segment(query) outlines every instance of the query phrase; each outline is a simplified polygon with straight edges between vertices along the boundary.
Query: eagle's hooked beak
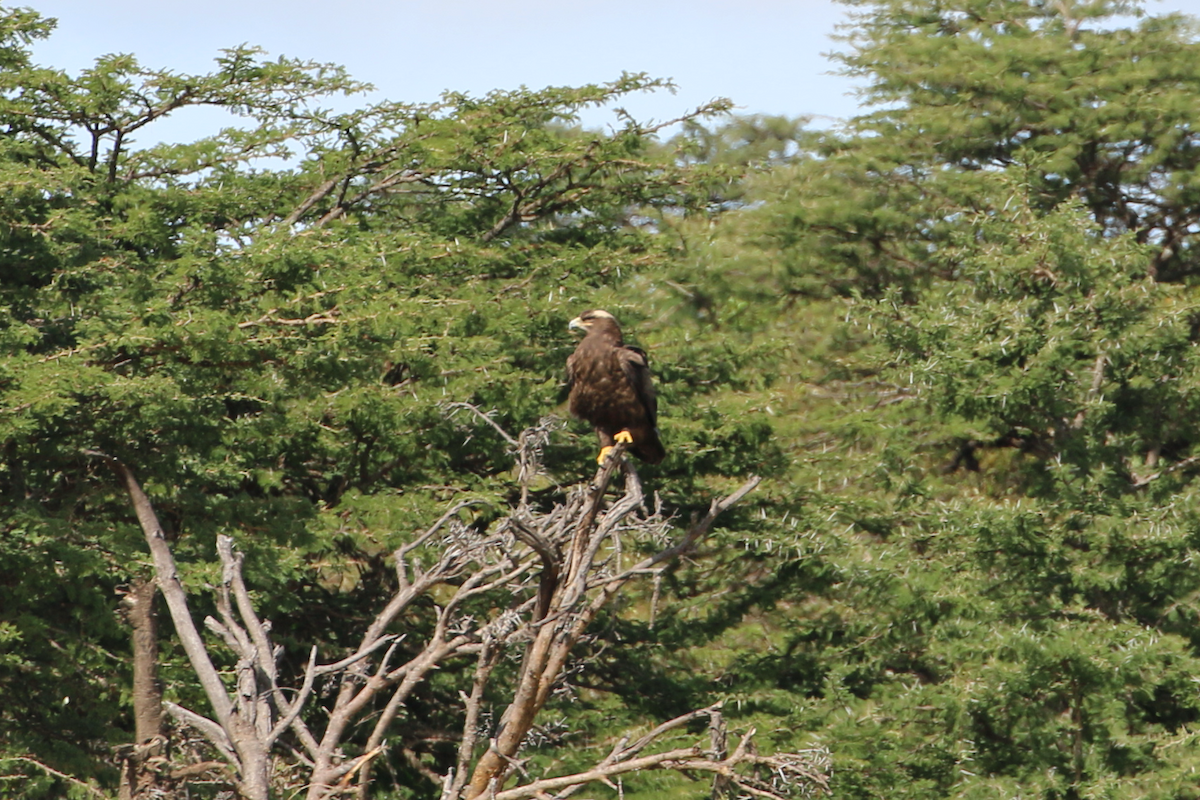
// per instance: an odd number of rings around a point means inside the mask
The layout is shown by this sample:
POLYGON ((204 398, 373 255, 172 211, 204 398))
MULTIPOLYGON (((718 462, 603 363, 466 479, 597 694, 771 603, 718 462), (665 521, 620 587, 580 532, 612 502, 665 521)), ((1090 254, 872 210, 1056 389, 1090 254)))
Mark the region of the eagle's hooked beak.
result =
POLYGON ((568 330, 575 329, 586 332, 587 328, 581 317, 576 317, 571 320, 568 325, 568 330))

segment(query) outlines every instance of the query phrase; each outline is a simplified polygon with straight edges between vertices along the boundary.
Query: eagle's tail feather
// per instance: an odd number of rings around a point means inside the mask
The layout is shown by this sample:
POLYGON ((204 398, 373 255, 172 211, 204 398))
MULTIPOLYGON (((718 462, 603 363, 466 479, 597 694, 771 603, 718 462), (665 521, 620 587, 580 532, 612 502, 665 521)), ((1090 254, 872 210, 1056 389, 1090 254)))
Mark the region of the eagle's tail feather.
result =
POLYGON ((666 451, 659 437, 658 428, 653 428, 653 435, 648 437, 631 450, 636 455, 644 461, 650 464, 658 464, 666 457, 666 451))

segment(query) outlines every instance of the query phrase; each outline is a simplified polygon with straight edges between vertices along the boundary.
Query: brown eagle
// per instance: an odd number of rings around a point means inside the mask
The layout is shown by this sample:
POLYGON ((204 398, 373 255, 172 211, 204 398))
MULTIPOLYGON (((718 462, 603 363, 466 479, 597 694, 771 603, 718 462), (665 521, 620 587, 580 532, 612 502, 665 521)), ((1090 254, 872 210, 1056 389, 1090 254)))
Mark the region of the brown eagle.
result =
POLYGON ((569 328, 584 330, 585 336, 567 362, 568 382, 570 387, 569 408, 571 414, 593 424, 602 448, 597 461, 602 464, 616 441, 627 443, 632 453, 650 464, 658 464, 666 455, 658 434, 656 393, 651 381, 648 360, 645 351, 624 344, 619 325, 612 315, 602 310, 589 310, 569 322, 569 328))

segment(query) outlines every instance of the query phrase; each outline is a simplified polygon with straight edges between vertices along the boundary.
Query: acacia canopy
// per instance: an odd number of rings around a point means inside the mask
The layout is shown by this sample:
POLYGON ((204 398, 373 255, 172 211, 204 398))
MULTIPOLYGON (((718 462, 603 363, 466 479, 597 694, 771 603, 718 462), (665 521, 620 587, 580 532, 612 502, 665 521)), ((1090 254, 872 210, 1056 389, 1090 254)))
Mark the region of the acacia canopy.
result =
MULTIPOLYGON (((578 109, 665 84, 635 75, 602 86, 456 95, 426 106, 382 103, 339 114, 320 108, 328 94, 360 88, 337 68, 230 50, 210 75, 168 75, 117 55, 74 77, 31 64, 27 43, 49 27, 31 12, 5 12, 0 147, 0 294, 0 492, 4 493, 0 643, 0 740, 6 773, 26 776, 30 797, 59 795, 66 774, 108 791, 131 733, 129 599, 149 573, 143 538, 100 451, 135 469, 159 516, 197 615, 221 613, 204 586, 218 584, 219 536, 236 545, 253 598, 287 652, 281 677, 302 678, 308 643, 345 655, 401 580, 387 558, 461 502, 457 532, 487 538, 522 504, 543 521, 591 470, 592 433, 566 416, 567 321, 583 308, 608 308, 653 360, 666 459, 641 469, 650 532, 626 535, 619 559, 648 558, 753 471, 768 478, 688 557, 596 613, 525 744, 505 739, 501 752, 536 780, 632 753, 613 744, 669 719, 682 740, 705 715, 712 729, 706 764, 719 764, 723 725, 738 736, 755 726, 762 751, 832 758, 829 788, 837 797, 1186 797, 1195 794, 1200 532, 1197 325, 1195 293, 1197 48, 1190 21, 1111 2, 861 0, 841 63, 864 80, 872 106, 840 130, 808 131, 797 121, 752 118, 713 128, 690 124, 666 146, 625 117, 607 134, 574 127, 578 109), (239 113, 242 126, 193 144, 139 146, 155 119, 193 102, 239 113), (543 471, 534 479, 511 463, 520 430, 535 430, 543 471)), ((379 796, 439 796, 431 777, 453 766, 476 661, 429 673, 393 729, 396 747, 370 766, 379 796)), ((171 630, 160 633, 167 700, 205 708, 171 630)), ((733 791, 729 783, 688 783, 658 775, 629 776, 612 793, 649 797, 733 791)), ((453 596, 447 589, 411 606, 405 631, 426 643, 453 596)), ((500 659, 487 686, 515 687, 522 667, 500 659)), ((555 562, 547 548, 521 551, 526 571, 555 562)), ((408 560, 409 569, 436 569, 444 550, 408 560)), ((354 730, 349 746, 369 749, 371 734, 354 730)), ((526 614, 540 609, 531 570, 526 614)), ((484 776, 508 769, 492 754, 484 776)))

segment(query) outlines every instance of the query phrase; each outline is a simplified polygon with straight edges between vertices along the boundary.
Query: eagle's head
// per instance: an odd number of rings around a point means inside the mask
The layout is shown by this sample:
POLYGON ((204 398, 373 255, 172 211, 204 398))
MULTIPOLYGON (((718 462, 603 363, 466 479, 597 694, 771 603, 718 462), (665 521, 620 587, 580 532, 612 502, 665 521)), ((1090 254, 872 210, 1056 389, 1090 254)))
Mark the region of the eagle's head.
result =
POLYGON ((597 309, 584 312, 569 322, 568 329, 577 329, 586 333, 601 320, 606 320, 616 327, 616 322, 615 317, 606 311, 597 309))

